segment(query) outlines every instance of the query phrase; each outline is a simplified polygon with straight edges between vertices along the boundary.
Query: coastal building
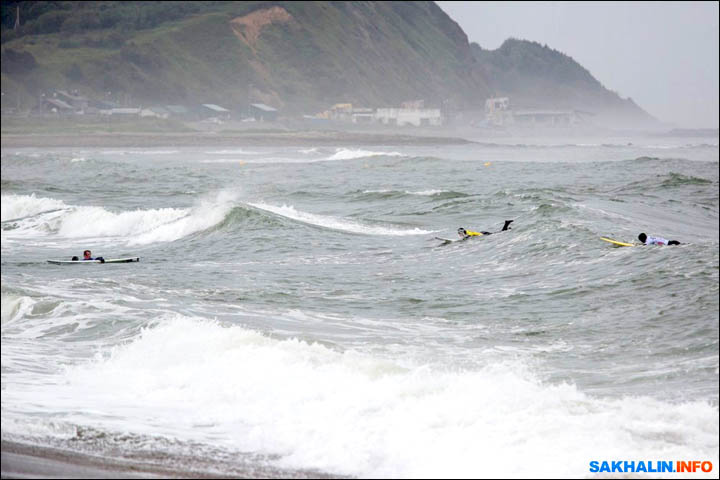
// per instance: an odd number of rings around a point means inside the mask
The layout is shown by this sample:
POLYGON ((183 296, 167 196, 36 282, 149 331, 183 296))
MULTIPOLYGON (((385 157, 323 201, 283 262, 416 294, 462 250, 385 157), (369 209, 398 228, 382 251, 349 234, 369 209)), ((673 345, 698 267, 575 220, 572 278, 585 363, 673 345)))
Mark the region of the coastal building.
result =
POLYGON ((510 109, 510 101, 508 97, 488 98, 485 103, 485 113, 486 121, 489 125, 496 126, 504 126, 512 123, 512 112, 510 109))
POLYGON ((375 121, 375 113, 374 109, 370 108, 355 108, 352 110, 351 119, 352 123, 360 124, 365 123, 371 123, 375 121))
POLYGON ((512 109, 509 97, 497 97, 487 99, 485 103, 485 125, 493 127, 506 127, 510 126, 527 127, 551 127, 572 126, 582 123, 586 117, 593 113, 576 110, 534 109, 512 109))
POLYGON ((70 105, 76 110, 84 110, 88 108, 89 104, 89 98, 79 95, 77 91, 70 93, 64 90, 56 90, 54 97, 70 105))
POLYGON ((334 105, 326 112, 329 119, 336 121, 343 121, 347 122, 352 121, 353 107, 352 103, 339 103, 334 105))
POLYGON ((406 125, 423 126, 437 126, 442 124, 442 117, 440 109, 412 108, 378 108, 374 117, 377 122, 387 125, 393 125, 402 126, 406 125))
POLYGON ((226 120, 230 118, 230 110, 218 105, 214 104, 202 104, 201 114, 206 117, 214 117, 219 119, 226 120))
POLYGON ((264 104, 260 103, 250 104, 250 114, 256 121, 263 122, 272 122, 277 120, 278 114, 278 110, 274 108, 264 104))
POLYGON ((573 110, 517 110, 512 113, 513 123, 518 126, 569 126, 578 124, 581 120, 580 115, 573 110))
POLYGON ((41 111, 48 113, 65 114, 70 114, 74 112, 74 108, 70 105, 64 101, 56 98, 42 97, 40 104, 41 111))
POLYGON ((425 107, 425 103, 423 99, 419 99, 417 100, 410 100, 402 102, 400 106, 405 109, 422 109, 425 107))
POLYGON ((169 115, 177 117, 185 117, 189 115, 189 112, 188 108, 182 105, 166 105, 165 108, 169 113, 169 115))
POLYGON ((152 107, 143 109, 139 112, 140 117, 151 117, 165 119, 169 118, 169 111, 162 107, 152 107))
POLYGON ((371 123, 375 121, 375 110, 371 108, 359 107, 354 107, 352 103, 339 103, 334 105, 327 110, 317 114, 314 117, 337 122, 360 123, 371 123))

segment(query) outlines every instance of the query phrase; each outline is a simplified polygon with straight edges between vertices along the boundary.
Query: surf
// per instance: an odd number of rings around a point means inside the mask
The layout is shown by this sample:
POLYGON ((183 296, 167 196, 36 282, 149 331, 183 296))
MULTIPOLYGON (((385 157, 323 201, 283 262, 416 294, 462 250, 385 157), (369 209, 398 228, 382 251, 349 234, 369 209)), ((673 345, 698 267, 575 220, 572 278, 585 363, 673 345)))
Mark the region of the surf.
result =
POLYGON ((277 206, 261 203, 247 203, 253 207, 265 211, 299 222, 315 226, 351 233, 370 235, 402 236, 407 235, 422 235, 434 232, 418 228, 410 229, 401 229, 375 225, 370 225, 352 220, 330 216, 319 215, 297 210, 292 206, 285 205, 277 206))
MULTIPOLYGON (((274 338, 248 328, 178 315, 161 319, 129 343, 101 350, 94 359, 65 368, 54 382, 6 392, 4 403, 60 412, 83 411, 79 422, 112 433, 116 418, 123 418, 123 428, 142 433, 151 425, 153 433, 186 441, 219 443, 240 451, 275 456, 274 465, 289 469, 316 468, 332 473, 371 478, 474 478, 479 471, 490 476, 543 476, 576 477, 586 474, 589 458, 652 458, 660 448, 668 458, 717 458, 718 408, 702 401, 673 404, 646 397, 602 398, 583 393, 570 383, 544 383, 523 359, 493 350, 482 351, 484 365, 465 369, 448 368, 432 360, 346 349, 342 350, 293 338, 274 338), (547 463, 548 456, 563 460, 547 463), (501 459, 489 464, 487 458, 501 459)), ((22 424, 10 423, 8 428, 22 428, 22 424)))
POLYGON ((161 242, 171 242, 212 227, 222 222, 236 204, 237 194, 225 191, 221 191, 213 195, 208 195, 197 200, 194 206, 187 208, 170 208, 142 209, 114 212, 103 207, 70 205, 58 200, 28 196, 3 196, 3 216, 12 217, 25 214, 26 216, 10 225, 8 221, 3 220, 3 237, 18 239, 29 237, 37 237, 75 239, 110 239, 123 241, 128 245, 143 245, 161 242))

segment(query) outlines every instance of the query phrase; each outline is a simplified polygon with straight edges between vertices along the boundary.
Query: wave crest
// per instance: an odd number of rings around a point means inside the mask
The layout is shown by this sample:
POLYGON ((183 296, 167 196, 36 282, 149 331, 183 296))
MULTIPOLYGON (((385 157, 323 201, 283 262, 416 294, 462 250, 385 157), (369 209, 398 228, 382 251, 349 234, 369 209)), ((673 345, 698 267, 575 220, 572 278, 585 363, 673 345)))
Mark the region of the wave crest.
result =
POLYGON ((248 205, 258 209, 266 211, 300 222, 321 227, 353 233, 372 235, 389 235, 393 236, 412 235, 419 235, 428 234, 434 232, 415 228, 411 230, 407 230, 371 225, 367 225, 357 222, 345 219, 340 219, 330 216, 318 215, 296 210, 293 206, 283 205, 279 207, 262 203, 249 203, 248 205))
POLYGON ((12 212, 41 212, 19 221, 9 229, 3 229, 3 235, 18 237, 55 235, 67 238, 125 238, 128 245, 141 245, 153 243, 174 241, 189 235, 209 228, 222 222, 233 207, 236 196, 228 192, 221 192, 214 196, 202 199, 192 208, 165 208, 128 211, 117 213, 96 206, 70 206, 52 199, 36 199, 32 201, 21 199, 20 203, 31 205, 24 210, 10 206, 12 212), (44 212, 47 206, 62 206, 61 211, 44 212))
POLYGON ((49 198, 36 197, 34 193, 30 195, 18 195, 14 194, 2 195, 0 199, 0 220, 4 222, 31 216, 50 211, 67 208, 68 206, 62 201, 49 198))
POLYGON ((397 157, 406 156, 401 153, 393 151, 393 152, 372 151, 359 149, 355 149, 337 148, 336 153, 326 158, 326 160, 346 160, 369 157, 380 156, 390 156, 397 157))

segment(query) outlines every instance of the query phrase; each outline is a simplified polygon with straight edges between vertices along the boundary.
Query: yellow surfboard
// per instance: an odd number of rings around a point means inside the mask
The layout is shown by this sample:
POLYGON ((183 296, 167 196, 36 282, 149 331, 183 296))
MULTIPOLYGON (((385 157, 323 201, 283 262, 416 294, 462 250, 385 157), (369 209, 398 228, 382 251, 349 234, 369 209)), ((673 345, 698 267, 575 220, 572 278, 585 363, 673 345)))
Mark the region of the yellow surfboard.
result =
POLYGON ((636 246, 636 244, 630 243, 621 242, 619 241, 604 237, 600 237, 601 240, 608 242, 616 246, 620 247, 625 246, 629 247, 636 246))

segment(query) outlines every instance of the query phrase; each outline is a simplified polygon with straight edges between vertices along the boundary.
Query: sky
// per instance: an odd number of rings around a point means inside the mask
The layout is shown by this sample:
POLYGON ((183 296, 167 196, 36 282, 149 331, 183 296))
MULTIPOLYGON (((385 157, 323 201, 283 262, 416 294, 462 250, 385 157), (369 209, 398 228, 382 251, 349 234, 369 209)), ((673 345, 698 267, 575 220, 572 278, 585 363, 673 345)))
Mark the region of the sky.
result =
POLYGON ((465 31, 470 42, 475 42, 485 49, 496 49, 509 37, 535 41, 568 55, 584 67, 607 88, 625 98, 629 97, 657 119, 677 127, 694 128, 718 128, 719 106, 719 65, 718 2, 474 2, 438 1, 438 5, 465 31))

